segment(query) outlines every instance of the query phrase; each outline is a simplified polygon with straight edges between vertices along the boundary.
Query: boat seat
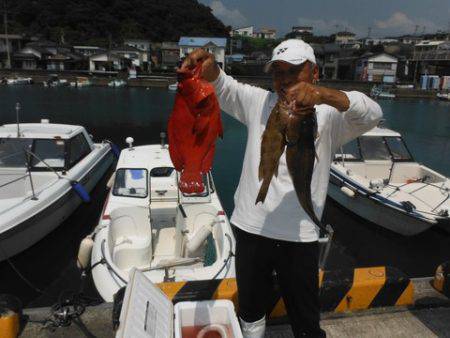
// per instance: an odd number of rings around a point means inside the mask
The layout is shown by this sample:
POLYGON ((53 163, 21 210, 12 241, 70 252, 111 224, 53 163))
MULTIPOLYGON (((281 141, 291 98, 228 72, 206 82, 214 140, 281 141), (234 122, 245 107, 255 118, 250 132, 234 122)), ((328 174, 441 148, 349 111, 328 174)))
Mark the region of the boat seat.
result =
POLYGON ((185 211, 187 216, 186 221, 186 228, 191 236, 205 225, 209 224, 215 220, 217 216, 218 210, 214 207, 210 205, 205 205, 193 204, 191 205, 185 205, 185 211))
POLYGON ((122 270, 128 270, 133 267, 142 268, 149 266, 152 256, 152 238, 151 225, 149 219, 149 212, 148 208, 136 207, 122 207, 114 210, 111 214, 111 222, 109 230, 109 237, 110 253, 115 264, 122 270))

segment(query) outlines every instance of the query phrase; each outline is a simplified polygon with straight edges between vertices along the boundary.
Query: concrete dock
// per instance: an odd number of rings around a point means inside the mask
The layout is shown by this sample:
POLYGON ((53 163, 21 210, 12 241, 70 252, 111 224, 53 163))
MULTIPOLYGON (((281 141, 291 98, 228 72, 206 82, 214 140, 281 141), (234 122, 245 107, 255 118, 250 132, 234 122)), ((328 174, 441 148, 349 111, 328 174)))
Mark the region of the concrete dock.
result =
MULTIPOLYGON (((339 313, 323 313, 321 325, 326 332, 328 337, 450 337, 450 300, 433 289, 430 284, 431 278, 413 279, 414 287, 414 306, 401 306, 371 309, 362 311, 339 313)), ((112 326, 112 304, 106 303, 93 307, 88 307, 81 317, 73 322, 70 326, 57 328, 45 327, 43 323, 50 313, 50 308, 31 309, 25 310, 24 314, 28 317, 28 322, 21 333, 21 337, 114 337, 114 332, 112 326)), ((266 337, 293 337, 290 327, 283 319, 278 319, 271 322, 268 327, 266 337)))

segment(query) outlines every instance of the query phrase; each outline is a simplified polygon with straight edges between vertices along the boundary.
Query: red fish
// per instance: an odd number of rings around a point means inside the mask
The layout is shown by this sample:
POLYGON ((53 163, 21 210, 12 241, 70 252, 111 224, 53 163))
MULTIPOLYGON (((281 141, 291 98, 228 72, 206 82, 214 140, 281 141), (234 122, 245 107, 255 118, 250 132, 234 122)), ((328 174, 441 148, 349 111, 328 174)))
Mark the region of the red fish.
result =
POLYGON ((178 74, 178 87, 173 110, 168 123, 169 148, 170 156, 176 170, 181 172, 179 187, 182 192, 187 194, 200 193, 204 191, 204 186, 201 174, 207 173, 212 167, 216 139, 223 136, 223 131, 219 105, 213 85, 201 78, 202 63, 198 63, 194 69, 184 71, 178 74))

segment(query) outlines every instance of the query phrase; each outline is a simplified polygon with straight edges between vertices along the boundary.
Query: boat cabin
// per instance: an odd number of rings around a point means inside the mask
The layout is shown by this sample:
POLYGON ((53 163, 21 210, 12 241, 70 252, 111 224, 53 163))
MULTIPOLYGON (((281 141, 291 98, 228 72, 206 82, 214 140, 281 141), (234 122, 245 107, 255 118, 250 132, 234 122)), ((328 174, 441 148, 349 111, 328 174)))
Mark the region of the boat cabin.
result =
POLYGON ((9 124, 0 126, 0 200, 10 199, 12 204, 14 198, 22 198, 40 191, 57 179, 56 175, 50 171, 55 171, 64 173, 74 167, 94 149, 94 144, 84 128, 79 126, 75 126, 43 123, 27 124, 9 124))
POLYGON ((440 182, 445 179, 433 171, 421 165, 415 161, 401 135, 394 131, 384 128, 376 127, 354 140, 346 144, 335 154, 334 161, 335 164, 340 164, 339 168, 345 171, 346 175, 351 176, 356 176, 360 179, 367 180, 371 186, 393 183, 403 184, 426 179, 429 182, 440 182))
POLYGON ((9 124, 0 126, 0 168, 28 168, 32 171, 47 171, 49 167, 57 171, 66 171, 70 169, 78 163, 94 149, 94 145, 92 140, 83 127, 43 123, 39 124, 20 124, 19 127, 15 124, 9 124))

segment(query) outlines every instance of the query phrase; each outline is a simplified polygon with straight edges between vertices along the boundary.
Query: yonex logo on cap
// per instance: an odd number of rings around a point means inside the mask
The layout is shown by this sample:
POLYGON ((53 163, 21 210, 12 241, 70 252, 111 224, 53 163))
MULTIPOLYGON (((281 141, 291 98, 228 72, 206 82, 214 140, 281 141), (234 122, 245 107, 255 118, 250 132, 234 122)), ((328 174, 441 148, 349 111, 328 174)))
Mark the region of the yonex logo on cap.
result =
POLYGON ((281 48, 277 51, 277 55, 278 55, 285 52, 288 48, 287 47, 285 48, 281 48))

